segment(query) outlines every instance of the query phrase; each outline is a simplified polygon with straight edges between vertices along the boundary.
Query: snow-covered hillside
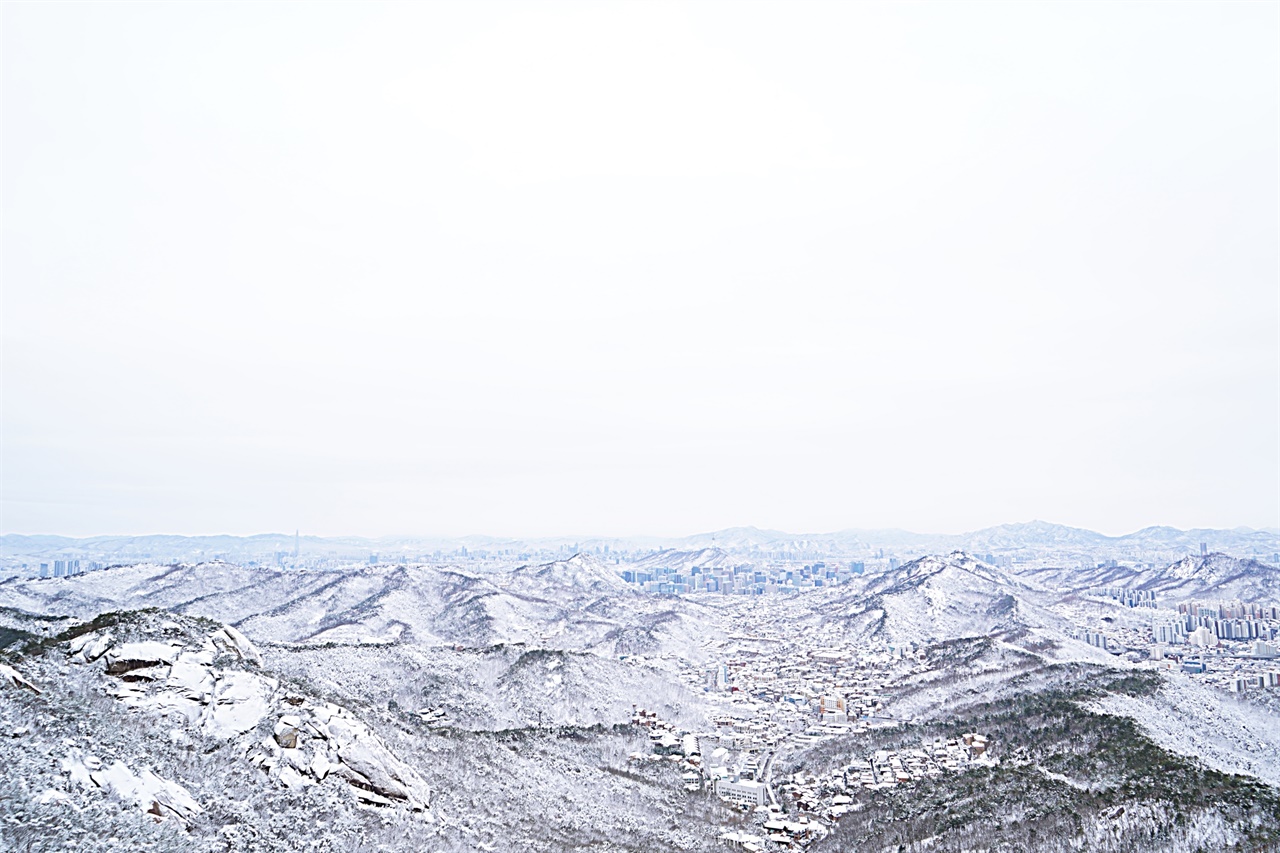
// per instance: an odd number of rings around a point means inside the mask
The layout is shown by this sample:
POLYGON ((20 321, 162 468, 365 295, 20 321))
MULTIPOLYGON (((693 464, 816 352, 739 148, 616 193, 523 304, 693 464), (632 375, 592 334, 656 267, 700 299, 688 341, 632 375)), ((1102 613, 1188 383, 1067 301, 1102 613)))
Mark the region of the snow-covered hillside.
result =
POLYGON ((1068 591, 1078 591, 1094 588, 1121 587, 1151 591, 1164 601, 1173 602, 1197 598, 1235 600, 1258 603, 1280 602, 1280 568, 1251 558, 1240 558, 1217 552, 1202 556, 1190 555, 1170 564, 1153 568, 1144 568, 1122 563, 1115 565, 1105 564, 1088 569, 1049 567, 1035 569, 1020 575, 1026 579, 1068 591))
POLYGON ((647 597, 625 583, 612 567, 585 554, 568 560, 483 576, 440 566, 363 566, 329 572, 292 571, 244 567, 222 562, 168 566, 144 564, 43 581, 12 579, 0 584, 0 605, 26 611, 87 619, 105 611, 157 607, 234 624, 252 636, 269 642, 362 644, 400 642, 424 645, 486 647, 499 643, 526 643, 538 647, 597 650, 605 655, 674 652, 697 646, 707 627, 702 604, 647 597))
POLYGON ((945 557, 928 556, 869 579, 864 587, 853 593, 837 595, 828 605, 830 616, 841 620, 849 629, 897 646, 937 643, 955 639, 1061 625, 1061 620, 1034 603, 1042 593, 1027 583, 961 552, 955 552, 945 557))
MULTIPOLYGON (((55 641, 40 642, 20 662, 25 685, 0 686, 0 712, 13 737, 0 742, 12 795, 16 783, 26 799, 4 805, 66 820, 68 812, 115 825, 122 844, 93 849, 127 849, 131 832, 119 828, 160 821, 175 838, 193 832, 197 849, 212 848, 211 828, 233 811, 252 828, 255 810, 301 799, 324 813, 320 827, 349 819, 358 824, 360 803, 399 811, 423 833, 432 821, 430 788, 417 771, 402 762, 357 713, 285 683, 262 667, 261 652, 242 634, 230 626, 150 611, 107 616, 68 630, 55 641), (227 797, 237 791, 258 805, 237 805, 227 797), (110 804, 119 803, 136 814, 110 816, 110 804)), ((302 834, 318 838, 315 825, 302 834)))
POLYGON ((629 565, 628 568, 638 572, 648 572, 659 568, 663 568, 686 575, 694 568, 704 569, 723 568, 732 568, 743 563, 742 558, 734 556, 720 547, 691 550, 667 549, 645 557, 629 565))
POLYGON ((631 679, 598 669, 609 662, 593 656, 494 649, 480 668, 466 663, 467 652, 426 672, 416 647, 400 646, 401 658, 376 657, 394 650, 367 646, 332 649, 260 648, 233 627, 159 611, 115 613, 41 639, 43 622, 9 613, 8 621, 35 629, 0 668, 0 845, 10 850, 211 851, 489 850, 560 851, 567 845, 587 849, 623 832, 647 849, 715 850, 715 823, 676 823, 678 777, 627 770, 627 756, 648 744, 645 735, 615 726, 632 712, 618 702, 619 690, 652 696, 670 712, 689 700, 652 672, 637 670, 631 679), (467 701, 425 706, 443 692, 418 688, 459 684, 467 701), (462 718, 470 711, 486 720, 485 729, 467 729, 462 718), (434 713, 443 704, 456 713, 451 720, 434 713), (526 703, 542 698, 543 718, 526 703))
POLYGON ((1280 601, 1280 568, 1251 559, 1241 559, 1219 553, 1212 553, 1205 556, 1189 556, 1163 569, 1139 576, 1138 588, 1152 590, 1167 599, 1202 597, 1209 596, 1225 599, 1239 599, 1252 602, 1265 602, 1280 601))
MULTIPOLYGON (((1016 572, 956 551, 818 585, 761 588, 751 595, 656 595, 623 581, 619 566, 591 555, 480 571, 435 564, 359 564, 327 571, 254 568, 223 562, 118 567, 65 578, 0 582, 0 735, 0 759, 16 770, 0 786, 0 833, 30 823, 54 828, 52 837, 146 838, 153 849, 232 850, 353 849, 420 850, 713 849, 723 828, 776 821, 743 816, 705 792, 696 755, 659 755, 663 734, 655 742, 637 721, 712 740, 735 774, 750 775, 788 749, 844 746, 892 732, 971 730, 998 708, 1010 745, 1023 738, 1018 708, 1032 708, 1058 734, 1077 717, 1102 721, 1116 737, 1144 739, 1132 751, 1119 744, 1106 772, 1131 784, 1152 760, 1184 773, 1193 761, 1205 790, 1227 790, 1212 769, 1280 783, 1280 767, 1254 750, 1276 751, 1276 701, 1260 687, 1267 663, 1239 645, 1214 649, 1210 673, 1195 681, 1149 648, 1152 624, 1170 614, 1072 591, 1061 570, 1016 572), (1226 691, 1224 677, 1249 677, 1249 696, 1226 691), (832 698, 851 709, 830 719, 832 698), (324 818, 288 829, 318 811, 324 818)), ((1216 555, 1126 576, 1132 585, 1166 591, 1264 589, 1270 567, 1216 555)), ((1229 822, 1204 838, 1248 838, 1247 809, 1270 809, 1267 790, 1250 785, 1247 804, 1219 799, 1203 813, 1229 822)), ((653 566, 737 568, 730 550, 651 553, 653 566)), ((1132 833, 1173 831, 1177 803, 1124 793, 1126 806, 1154 809, 1132 833)), ((1049 749, 1044 779, 1077 791, 1084 771, 1049 749)), ((815 821, 826 818, 773 780, 772 796, 815 821)), ((1107 819, 1094 805, 1078 841, 1088 846, 1107 819)), ((811 796, 850 797, 846 783, 828 779, 811 796)), ((1049 743, 1039 735, 1022 740, 1018 760, 1049 743)), ((994 782, 1021 785, 990 764, 994 782)), ((879 808, 875 794, 858 808, 879 808)))
POLYGON ((1280 788, 1280 728, 1275 713, 1257 704, 1226 696, 1222 692, 1184 679, 1171 677, 1163 680, 1159 690, 1148 695, 1134 696, 1111 694, 1092 703, 1091 707, 1102 712, 1130 717, 1156 742, 1176 753, 1192 756, 1221 771, 1253 776, 1280 788))

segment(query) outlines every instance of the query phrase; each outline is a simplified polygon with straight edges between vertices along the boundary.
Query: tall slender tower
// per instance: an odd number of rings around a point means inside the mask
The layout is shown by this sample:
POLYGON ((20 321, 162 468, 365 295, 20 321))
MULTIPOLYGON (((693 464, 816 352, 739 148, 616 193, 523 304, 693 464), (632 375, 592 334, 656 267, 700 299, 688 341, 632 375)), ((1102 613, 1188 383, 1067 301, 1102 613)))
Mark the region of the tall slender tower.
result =
POLYGON ((293 557, 295 561, 298 559, 300 547, 299 546, 300 541, 299 530, 295 528, 295 547, 293 553, 293 557))

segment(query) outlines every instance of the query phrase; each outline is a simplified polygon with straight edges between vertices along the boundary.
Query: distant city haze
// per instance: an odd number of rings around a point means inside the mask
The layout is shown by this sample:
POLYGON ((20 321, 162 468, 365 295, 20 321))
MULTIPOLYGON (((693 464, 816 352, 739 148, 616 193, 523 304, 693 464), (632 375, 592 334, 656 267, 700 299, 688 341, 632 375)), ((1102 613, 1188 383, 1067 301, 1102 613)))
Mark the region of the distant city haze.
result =
POLYGON ((950 534, 1033 517, 1118 535, 1148 526, 1280 528, 1279 6, 1275 3, 1083 4, 501 4, 101 4, 3 4, 0 533, 293 533, 323 535, 678 536, 746 524, 799 532, 891 527, 950 534))

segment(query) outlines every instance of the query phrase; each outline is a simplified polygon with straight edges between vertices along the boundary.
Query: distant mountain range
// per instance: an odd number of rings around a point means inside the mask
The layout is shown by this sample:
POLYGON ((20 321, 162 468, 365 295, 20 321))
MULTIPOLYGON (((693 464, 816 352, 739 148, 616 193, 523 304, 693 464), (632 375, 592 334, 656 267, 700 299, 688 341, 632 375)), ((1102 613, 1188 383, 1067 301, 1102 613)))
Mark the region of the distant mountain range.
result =
POLYGON ((525 643, 551 649, 593 650, 609 656, 699 647, 706 627, 705 605, 648 595, 623 581, 615 567, 589 555, 483 575, 433 565, 356 567, 320 572, 245 567, 223 561, 172 566, 146 563, 49 581, 11 578, 0 582, 0 605, 26 612, 51 612, 84 620, 111 610, 161 607, 178 613, 234 623, 263 641, 282 643, 403 644, 487 646, 502 643, 525 643))
POLYGON ((1083 560, 1094 557, 1164 561, 1200 552, 1202 542, 1208 550, 1270 560, 1280 551, 1280 528, 1181 529, 1157 526, 1114 537, 1085 529, 1037 521, 996 526, 961 534, 924 534, 895 529, 873 530, 851 529, 828 533, 799 534, 752 527, 738 527, 681 537, 589 537, 505 538, 488 536, 442 537, 297 537, 276 533, 247 536, 114 535, 76 538, 53 535, 7 534, 0 536, 0 557, 7 562, 46 558, 91 556, 105 561, 130 562, 142 559, 174 561, 220 558, 235 561, 270 558, 277 554, 291 555, 296 547, 301 556, 365 559, 375 554, 386 560, 477 553, 520 560, 548 554, 568 556, 578 552, 619 555, 635 560, 660 551, 718 553, 724 561, 742 557, 851 558, 891 555, 909 559, 928 554, 964 550, 971 553, 1083 560))
POLYGON ((1062 589, 1086 590, 1092 588, 1125 587, 1150 591, 1163 601, 1188 600, 1199 596, 1260 602, 1280 600, 1280 567, 1263 561, 1235 557, 1221 553, 1211 553, 1204 556, 1188 555, 1168 565, 1139 570, 1124 566, 1101 565, 1088 570, 1052 568, 1031 569, 1024 577, 1062 589))

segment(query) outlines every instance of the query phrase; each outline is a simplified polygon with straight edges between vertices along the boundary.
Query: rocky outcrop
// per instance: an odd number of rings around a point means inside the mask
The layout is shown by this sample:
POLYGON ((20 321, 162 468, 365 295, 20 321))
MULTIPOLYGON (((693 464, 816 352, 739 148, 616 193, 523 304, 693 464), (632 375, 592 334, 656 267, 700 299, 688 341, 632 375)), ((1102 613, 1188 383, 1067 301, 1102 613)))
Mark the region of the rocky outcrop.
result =
POLYGON ((270 714, 276 701, 278 681, 255 674, 241 671, 222 671, 215 674, 215 683, 212 698, 201 718, 201 724, 206 731, 220 737, 231 737, 251 731, 270 714))
POLYGON ((417 772, 396 758, 376 734, 347 710, 331 703, 314 704, 305 701, 300 705, 291 705, 277 720, 270 735, 249 746, 248 759, 290 787, 320 783, 330 777, 344 780, 354 788, 356 796, 366 802, 381 805, 401 804, 415 810, 426 810, 429 804, 429 787, 417 772))
POLYGON ((273 736, 278 746, 289 749, 298 748, 302 723, 298 717, 291 715, 286 715, 277 722, 273 731, 273 736))
POLYGON ((210 635, 210 640, 214 645, 238 655, 241 660, 250 662, 260 667, 263 663, 261 655, 257 648, 238 630, 228 625, 210 635))
POLYGON ((98 756, 84 755, 73 749, 61 763, 62 772, 69 777, 71 785, 103 791, 161 818, 173 816, 187 824, 194 816, 202 812, 203 808, 183 786, 173 781, 164 779, 145 767, 136 773, 123 762, 116 761, 108 766, 98 756))
POLYGON ((155 668, 173 663, 182 648, 174 644, 151 641, 142 641, 109 648, 105 653, 106 671, 108 675, 122 675, 138 669, 155 668))
MULTIPOLYGON (((429 787, 419 774, 396 757, 380 738, 347 709, 280 689, 279 682, 255 670, 262 666, 262 655, 244 635, 228 625, 202 637, 179 640, 118 642, 110 632, 83 634, 68 645, 70 661, 81 665, 103 660, 105 674, 116 680, 108 692, 124 704, 165 716, 185 718, 188 724, 208 735, 227 740, 241 738, 246 758, 282 786, 298 789, 335 779, 348 783, 358 800, 367 804, 405 807, 429 815, 429 787)), ((113 790, 123 798, 142 802, 156 814, 170 813, 188 816, 200 807, 187 794, 187 800, 148 770, 136 775, 119 763, 106 770, 71 761, 72 780, 113 790)), ((160 626, 166 634, 181 633, 178 625, 160 626)), ((5 666, 0 665, 0 676, 10 677, 5 666)))
POLYGON ((87 663, 99 659, 113 645, 114 637, 110 632, 98 633, 92 632, 78 636, 70 641, 69 648, 71 654, 78 662, 87 663))
POLYGON ((36 685, 24 677, 16 669, 4 664, 0 664, 0 680, 16 688, 23 688, 28 689, 38 694, 42 692, 36 685))

